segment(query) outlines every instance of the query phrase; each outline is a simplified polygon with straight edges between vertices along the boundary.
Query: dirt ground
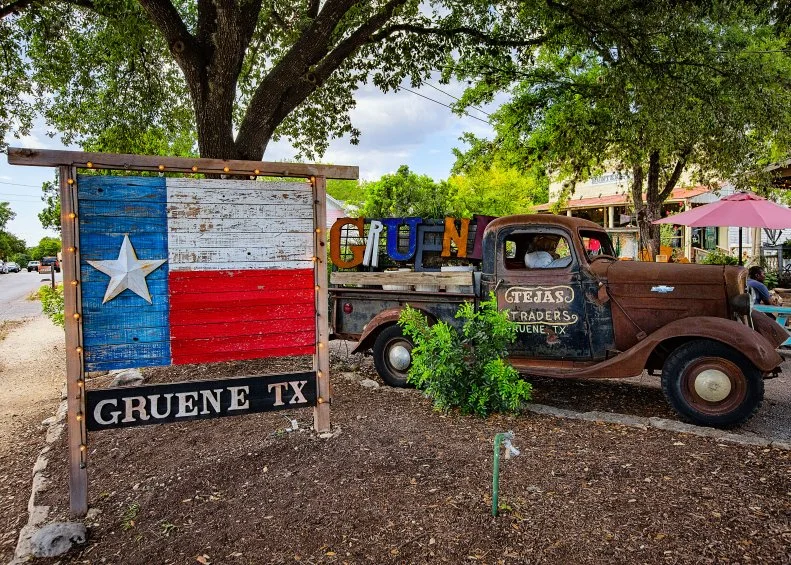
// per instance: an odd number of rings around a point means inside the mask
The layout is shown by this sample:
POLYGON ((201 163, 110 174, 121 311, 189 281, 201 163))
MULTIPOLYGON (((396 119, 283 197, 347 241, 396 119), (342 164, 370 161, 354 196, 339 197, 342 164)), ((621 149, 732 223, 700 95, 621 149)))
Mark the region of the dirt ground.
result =
MULTIPOLYGON (((369 359, 334 357, 333 437, 323 438, 311 431, 311 411, 305 410, 92 433, 89 452, 90 506, 100 512, 91 522, 88 543, 60 560, 39 560, 43 563, 404 563, 791 563, 791 453, 781 450, 743 447, 688 435, 531 415, 483 419, 436 413, 417 391, 362 388, 360 378, 375 377, 369 359), (500 517, 491 516, 492 442, 495 433, 513 429, 521 456, 502 462, 500 517), (299 422, 299 431, 287 431, 292 418, 299 422)), ((299 370, 310 363, 305 358, 149 370, 151 382, 299 370)), ((54 516, 66 517, 65 437, 52 454, 53 485, 37 503, 52 505, 54 516)), ((665 404, 649 394, 641 405, 644 415, 670 416, 665 404)), ((560 394, 544 381, 536 381, 536 402, 560 394)), ((597 398, 624 397, 619 386, 597 398)), ((570 396, 589 392, 586 385, 571 389, 570 396)))
POLYGON ((55 413, 64 381, 65 364, 63 331, 42 316, 23 322, 0 322, 0 561, 7 562, 12 558, 20 528, 27 522, 27 505, 31 490, 33 465, 44 443, 45 428, 40 423, 55 413))

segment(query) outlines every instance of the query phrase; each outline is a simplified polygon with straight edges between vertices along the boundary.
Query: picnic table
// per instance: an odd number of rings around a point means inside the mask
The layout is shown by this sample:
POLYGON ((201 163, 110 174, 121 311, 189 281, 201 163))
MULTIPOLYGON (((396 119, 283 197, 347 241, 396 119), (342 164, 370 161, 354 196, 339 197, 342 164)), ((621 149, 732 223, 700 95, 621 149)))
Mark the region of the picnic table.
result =
POLYGON ((768 305, 754 305, 753 308, 758 311, 766 313, 775 316, 776 322, 785 328, 789 331, 790 337, 779 346, 781 347, 791 347, 791 331, 790 331, 787 323, 791 315, 791 307, 768 305))

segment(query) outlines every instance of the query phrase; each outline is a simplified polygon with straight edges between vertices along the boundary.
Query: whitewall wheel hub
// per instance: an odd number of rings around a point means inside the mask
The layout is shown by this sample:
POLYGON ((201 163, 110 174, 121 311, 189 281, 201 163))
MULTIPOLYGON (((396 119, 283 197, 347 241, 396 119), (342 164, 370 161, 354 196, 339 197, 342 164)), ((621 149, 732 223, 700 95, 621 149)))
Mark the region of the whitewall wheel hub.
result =
POLYGON ((708 369, 701 372, 695 377, 694 384, 695 392, 704 400, 710 402, 719 402, 727 398, 731 392, 732 388, 731 381, 725 372, 715 369, 708 369))

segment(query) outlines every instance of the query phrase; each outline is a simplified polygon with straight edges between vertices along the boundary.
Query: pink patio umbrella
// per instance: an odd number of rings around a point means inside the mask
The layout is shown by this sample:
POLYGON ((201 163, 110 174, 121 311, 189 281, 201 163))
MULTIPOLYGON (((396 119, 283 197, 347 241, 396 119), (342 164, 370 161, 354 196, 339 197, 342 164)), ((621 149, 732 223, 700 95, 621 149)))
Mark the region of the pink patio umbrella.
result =
POLYGON ((739 227, 739 264, 742 264, 742 227, 773 229, 782 229, 791 228, 791 210, 759 196, 744 192, 739 192, 718 201, 698 207, 688 211, 652 222, 656 224, 670 224, 694 227, 722 226, 739 227))

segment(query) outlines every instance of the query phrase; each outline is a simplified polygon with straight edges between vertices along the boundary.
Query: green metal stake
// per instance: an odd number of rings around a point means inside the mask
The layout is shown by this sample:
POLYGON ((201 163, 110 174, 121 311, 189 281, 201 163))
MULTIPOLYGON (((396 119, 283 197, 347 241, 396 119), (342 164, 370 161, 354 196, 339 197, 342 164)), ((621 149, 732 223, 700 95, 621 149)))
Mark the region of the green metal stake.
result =
POLYGON ((501 444, 504 439, 510 442, 514 437, 513 432, 498 433, 496 434, 494 440, 493 476, 492 483, 492 515, 497 518, 498 515, 499 482, 499 469, 501 444))

